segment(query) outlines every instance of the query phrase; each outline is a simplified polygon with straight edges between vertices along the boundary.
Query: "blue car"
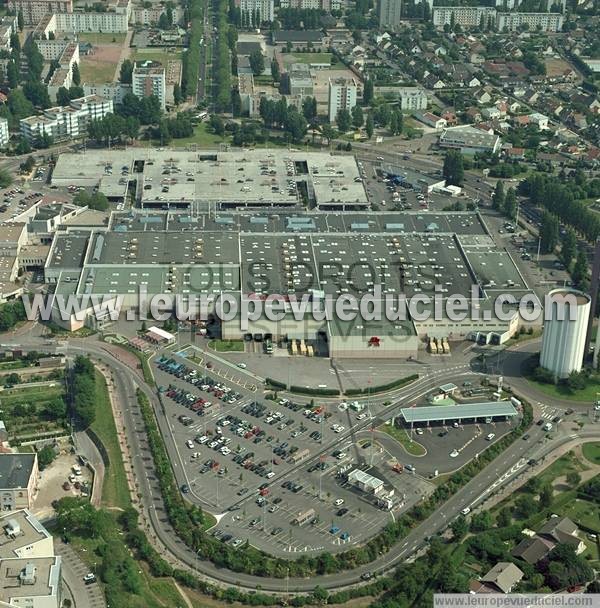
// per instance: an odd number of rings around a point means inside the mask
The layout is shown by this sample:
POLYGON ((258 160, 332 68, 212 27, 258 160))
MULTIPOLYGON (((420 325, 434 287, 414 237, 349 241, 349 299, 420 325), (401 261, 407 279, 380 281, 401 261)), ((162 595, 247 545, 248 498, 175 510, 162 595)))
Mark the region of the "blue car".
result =
POLYGON ((336 534, 340 531, 340 528, 336 526, 332 526, 330 529, 330 533, 335 535, 336 534))
POLYGON ((345 541, 349 539, 349 537, 350 537, 348 533, 345 532, 340 535, 341 540, 345 541))

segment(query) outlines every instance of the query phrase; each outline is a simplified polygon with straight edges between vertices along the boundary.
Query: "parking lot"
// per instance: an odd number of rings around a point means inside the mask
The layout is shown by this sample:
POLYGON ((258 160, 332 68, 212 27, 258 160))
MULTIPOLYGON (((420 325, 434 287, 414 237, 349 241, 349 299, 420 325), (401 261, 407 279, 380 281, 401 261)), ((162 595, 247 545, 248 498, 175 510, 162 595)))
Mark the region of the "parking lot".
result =
POLYGON ((213 365, 208 369, 173 353, 164 352, 154 360, 154 371, 169 422, 173 440, 186 470, 187 483, 181 488, 183 493, 210 505, 213 510, 225 514, 215 531, 226 542, 250 539, 256 546, 276 552, 315 552, 339 549, 348 544, 363 542, 374 534, 396 514, 414 504, 429 491, 430 484, 419 476, 399 476, 391 471, 385 449, 367 450, 357 443, 362 428, 369 424, 369 414, 363 403, 355 401, 326 406, 313 403, 308 399, 271 401, 233 381, 223 380, 213 365), (346 475, 357 467, 386 481, 386 488, 395 488, 397 498, 391 511, 380 508, 373 497, 354 488, 346 482, 346 475), (350 428, 356 429, 358 436, 349 435, 350 428))

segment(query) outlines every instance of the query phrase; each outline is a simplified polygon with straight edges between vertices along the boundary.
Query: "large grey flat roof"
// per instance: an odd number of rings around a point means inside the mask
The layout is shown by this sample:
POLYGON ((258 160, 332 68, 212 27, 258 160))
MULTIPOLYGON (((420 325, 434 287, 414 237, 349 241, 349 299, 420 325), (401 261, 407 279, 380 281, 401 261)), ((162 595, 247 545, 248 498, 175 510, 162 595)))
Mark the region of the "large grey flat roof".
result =
POLYGON ((35 454, 13 454, 0 454, 0 489, 4 489, 27 488, 36 457, 35 454))
POLYGON ((491 402, 468 404, 433 406, 426 406, 401 409, 401 414, 406 422, 424 422, 460 419, 462 420, 467 419, 504 416, 517 416, 517 411, 510 401, 501 401, 499 402, 491 402))

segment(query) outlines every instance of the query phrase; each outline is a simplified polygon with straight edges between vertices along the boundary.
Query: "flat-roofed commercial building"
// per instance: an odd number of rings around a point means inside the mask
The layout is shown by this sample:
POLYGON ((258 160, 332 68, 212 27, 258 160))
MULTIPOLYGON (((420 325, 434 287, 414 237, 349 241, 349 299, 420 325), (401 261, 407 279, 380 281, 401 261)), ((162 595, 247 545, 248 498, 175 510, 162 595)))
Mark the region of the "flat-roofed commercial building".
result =
POLYGON ((488 152, 495 153, 500 149, 501 143, 500 137, 493 133, 470 126, 446 127, 439 136, 439 143, 440 147, 458 149, 465 154, 474 154, 480 152, 488 152))
POLYGON ((409 424, 416 423, 445 422, 454 420, 475 422, 487 419, 505 419, 517 416, 518 412, 510 401, 503 401, 499 402, 493 402, 462 404, 454 405, 426 406, 406 408, 399 410, 404 421, 409 424))

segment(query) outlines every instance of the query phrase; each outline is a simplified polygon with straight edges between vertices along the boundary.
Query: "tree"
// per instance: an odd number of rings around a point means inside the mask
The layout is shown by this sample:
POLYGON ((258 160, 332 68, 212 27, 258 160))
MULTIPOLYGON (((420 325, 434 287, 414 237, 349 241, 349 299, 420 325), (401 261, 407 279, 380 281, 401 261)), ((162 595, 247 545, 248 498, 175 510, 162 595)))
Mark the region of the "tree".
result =
POLYGON ((119 79, 122 84, 132 84, 133 63, 129 59, 125 59, 122 63, 120 69, 120 74, 119 79))
POLYGON ((396 110, 390 113, 389 124, 390 131, 392 135, 401 135, 403 128, 403 116, 401 112, 396 110))
POLYGON ((492 527, 492 517, 489 511, 485 511, 478 513, 474 514, 472 518, 470 528, 472 532, 482 532, 488 530, 492 527))
POLYGON ((271 62, 271 74, 274 82, 278 83, 280 80, 281 76, 279 66, 279 64, 274 58, 271 62))
POLYGON ((167 30, 170 28, 171 24, 169 21, 167 14, 164 11, 160 16, 157 25, 159 29, 163 30, 167 30))
POLYGON ((503 183, 500 179, 496 184, 492 198, 492 206, 495 210, 500 211, 504 208, 505 195, 503 183))
POLYGON ((461 186, 464 178, 464 168, 462 155, 459 151, 453 150, 449 150, 446 154, 443 167, 443 175, 446 181, 447 185, 461 186))
POLYGON ((566 480, 569 485, 573 487, 574 487, 578 486, 581 482, 581 475, 576 471, 569 471, 566 476, 566 480))
POLYGON ((551 484, 547 483, 542 486, 539 496, 539 500, 541 508, 548 508, 552 504, 553 496, 553 489, 551 484))
POLYGON ((517 206, 517 200, 516 193, 514 188, 509 188, 507 192, 504 200, 503 211, 505 215, 509 218, 514 220, 516 216, 517 206))
POLYGON ((44 415, 47 419, 52 421, 64 419, 67 413, 67 408, 65 402, 62 398, 56 398, 51 401, 47 403, 44 409, 44 415))
POLYGON ((53 462, 56 457, 56 453, 51 445, 45 445, 38 453, 38 463, 40 470, 43 470, 53 462))
POLYGON ((233 87, 231 90, 231 109, 233 118, 241 116, 242 110, 242 105, 241 98, 238 87, 233 87))
POLYGON ((27 81, 23 87, 23 92, 25 96, 33 105, 43 109, 50 107, 51 103, 48 91, 48 87, 40 82, 27 81))
POLYGON ((369 140, 372 138, 374 131, 374 124, 373 117, 371 113, 369 113, 367 117, 365 128, 367 136, 369 140))
POLYGON ((315 97, 308 96, 303 98, 302 103, 302 112, 307 121, 312 121, 316 118, 317 114, 317 102, 315 97))
POLYGON ((107 211, 109 206, 107 197, 102 192, 95 192, 91 194, 84 190, 78 192, 73 199, 73 203, 79 206, 87 206, 88 208, 100 211, 107 211))
POLYGON ((11 373, 6 375, 3 379, 3 384, 8 387, 10 386, 14 386, 20 383, 20 376, 16 373, 11 373))
POLYGON ((173 89, 173 97, 175 105, 179 105, 183 100, 183 97, 180 85, 177 83, 175 83, 173 89))
POLYGON ((558 219, 556 216, 545 211, 542 216, 542 220, 539 235, 541 240, 540 244, 540 248, 543 253, 549 253, 553 252, 559 240, 559 224, 558 219))
POLYGON ((71 99, 69 93, 68 89, 64 87, 60 87, 56 94, 56 101, 58 105, 64 106, 68 105, 71 99))
POLYGON ((363 112, 361 106, 357 105, 352 109, 352 123, 354 127, 358 129, 362 127, 364 123, 364 117, 363 112))
POLYGON ((72 67, 72 81, 75 86, 79 86, 81 83, 81 78, 79 68, 79 66, 77 62, 75 62, 72 67))
POLYGON ((11 60, 8 63, 6 71, 6 76, 9 88, 14 89, 18 86, 19 80, 19 72, 17 67, 15 61, 11 60))
POLYGON ((577 238, 574 230, 568 226, 562 240, 561 251, 561 258, 567 269, 570 268, 572 262, 575 258, 577 254, 577 238))
POLYGON ((24 18, 22 10, 20 9, 18 12, 17 16, 19 32, 20 31, 22 32, 24 28, 24 18))
POLYGON ((0 188, 5 188, 9 187, 12 183, 12 176, 10 172, 6 169, 4 168, 0 168, 0 188))
POLYGON ((27 80, 33 82, 40 82, 44 64, 44 60, 43 56, 39 50, 35 41, 33 38, 29 38, 23 48, 23 51, 27 60, 27 80))
POLYGON ((499 527, 505 527, 509 526, 512 522, 512 515, 510 509, 507 507, 503 507, 499 512, 497 517, 496 524, 499 527))
POLYGON ((453 540, 458 541, 462 540, 467 533, 469 528, 468 522, 464 516, 460 515, 450 524, 453 535, 453 540))
POLYGON ((370 78, 365 81, 363 91, 363 105, 371 105, 374 97, 374 86, 373 82, 370 78))
POLYGON ((284 129, 290 137, 292 141, 298 143, 306 136, 308 126, 306 120, 303 115, 298 112, 295 107, 291 106, 288 110, 284 124, 284 129))
POLYGON ((521 519, 526 519, 528 518, 538 511, 538 504, 530 494, 525 494, 518 497, 515 502, 515 515, 521 519))
POLYGON ((255 50, 250 54, 249 59, 250 66, 254 75, 256 76, 260 75, 264 72, 265 68, 265 63, 263 53, 259 50, 255 50))
POLYGON ((351 117, 350 113, 347 109, 343 108, 338 111, 336 118, 336 122, 339 129, 341 133, 346 133, 350 129, 351 123, 351 117))
POLYGON ((587 284, 588 266, 587 254, 583 250, 579 250, 571 275, 574 283, 579 287, 582 288, 587 284))

